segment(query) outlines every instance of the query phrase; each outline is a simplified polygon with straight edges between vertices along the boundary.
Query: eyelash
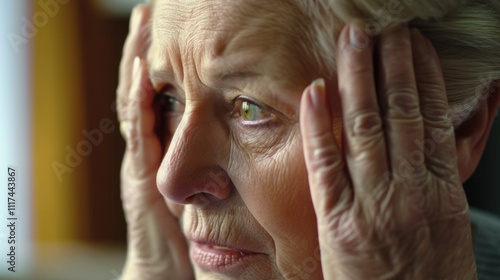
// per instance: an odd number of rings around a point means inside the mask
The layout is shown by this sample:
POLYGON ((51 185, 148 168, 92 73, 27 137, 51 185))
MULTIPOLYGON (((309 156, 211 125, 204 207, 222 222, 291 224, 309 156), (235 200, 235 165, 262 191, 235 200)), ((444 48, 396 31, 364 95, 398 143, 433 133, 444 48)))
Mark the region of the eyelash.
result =
MULTIPOLYGON (((251 98, 244 96, 236 96, 231 103, 232 110, 231 117, 235 118, 244 118, 241 114, 244 104, 247 104, 248 107, 253 106, 257 107, 259 111, 257 112, 264 115, 265 119, 258 120, 252 121, 246 120, 242 120, 242 125, 249 126, 257 126, 277 120, 276 113, 273 113, 275 110, 268 107, 259 103, 251 98)), ((170 87, 166 87, 159 92, 162 111, 166 113, 179 116, 184 112, 174 112, 177 110, 167 107, 179 106, 183 106, 185 105, 171 94, 167 94, 173 89, 170 87)))

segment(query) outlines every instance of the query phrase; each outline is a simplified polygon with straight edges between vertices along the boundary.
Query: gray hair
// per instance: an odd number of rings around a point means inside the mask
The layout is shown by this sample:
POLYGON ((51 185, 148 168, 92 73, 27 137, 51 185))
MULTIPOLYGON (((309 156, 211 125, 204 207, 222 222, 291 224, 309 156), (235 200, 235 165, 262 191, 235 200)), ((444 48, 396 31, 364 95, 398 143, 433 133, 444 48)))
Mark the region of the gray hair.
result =
POLYGON ((315 46, 312 55, 327 73, 335 73, 336 64, 334 55, 337 36, 332 35, 338 33, 345 23, 353 23, 364 29, 367 35, 374 36, 383 30, 404 22, 409 22, 410 27, 418 28, 433 44, 439 56, 443 70, 453 123, 457 127, 466 120, 478 109, 479 101, 488 97, 495 87, 500 87, 500 1, 494 0, 419 0, 294 0, 297 5, 309 18, 312 23, 310 27, 310 39, 314 41, 315 46))

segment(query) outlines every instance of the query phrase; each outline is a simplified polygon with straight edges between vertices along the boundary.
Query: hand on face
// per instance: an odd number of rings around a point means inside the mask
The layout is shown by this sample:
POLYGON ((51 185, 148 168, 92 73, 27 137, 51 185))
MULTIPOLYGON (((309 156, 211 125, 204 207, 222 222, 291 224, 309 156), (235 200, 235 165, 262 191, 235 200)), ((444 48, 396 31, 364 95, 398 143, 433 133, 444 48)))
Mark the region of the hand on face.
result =
POLYGON ((321 80, 317 80, 305 90, 301 103, 301 128, 311 194, 317 217, 323 274, 325 279, 403 279, 468 279, 476 277, 467 202, 458 173, 454 131, 450 120, 445 86, 439 60, 430 42, 418 32, 410 32, 407 26, 401 25, 380 35, 375 54, 373 40, 352 27, 346 26, 339 37, 337 52, 338 88, 343 109, 344 131, 342 148, 335 142, 328 105, 329 97, 321 80), (378 60, 374 65, 374 55, 378 60))
POLYGON ((139 5, 134 9, 130 27, 130 32, 125 44, 120 70, 120 82, 117 92, 118 113, 121 130, 127 145, 121 169, 121 194, 128 230, 128 248, 127 259, 122 279, 161 279, 168 275, 174 279, 193 279, 193 274, 187 253, 187 246, 176 219, 169 211, 163 198, 156 187, 156 176, 162 157, 162 148, 158 137, 155 132, 155 113, 152 105, 155 92, 149 81, 145 63, 138 57, 143 57, 147 48, 145 44, 147 31, 146 27, 151 13, 149 8, 143 5, 139 5))

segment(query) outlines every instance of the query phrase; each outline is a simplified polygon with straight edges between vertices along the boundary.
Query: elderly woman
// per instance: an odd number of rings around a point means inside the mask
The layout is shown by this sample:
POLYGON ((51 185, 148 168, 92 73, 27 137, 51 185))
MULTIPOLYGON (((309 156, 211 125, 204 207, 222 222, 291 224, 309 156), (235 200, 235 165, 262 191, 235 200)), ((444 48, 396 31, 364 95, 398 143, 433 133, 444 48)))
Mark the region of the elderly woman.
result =
POLYGON ((128 226, 128 253, 122 279, 472 279, 477 277, 469 210, 461 184, 475 169, 480 158, 499 104, 500 55, 500 2, 492 0, 455 1, 310 0, 196 0, 157 0, 149 5, 140 5, 134 9, 129 36, 125 46, 118 90, 119 118, 127 145, 122 168, 122 198, 128 226))

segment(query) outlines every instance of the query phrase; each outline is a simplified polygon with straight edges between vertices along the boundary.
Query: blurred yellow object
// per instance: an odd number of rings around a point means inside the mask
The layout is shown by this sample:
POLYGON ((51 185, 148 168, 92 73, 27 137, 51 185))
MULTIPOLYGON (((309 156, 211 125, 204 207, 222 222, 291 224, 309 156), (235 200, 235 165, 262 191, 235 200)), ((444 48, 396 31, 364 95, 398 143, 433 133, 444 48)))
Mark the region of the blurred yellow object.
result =
MULTIPOLYGON (((64 5, 53 1, 59 7, 53 7, 53 13, 48 15, 46 24, 42 26, 35 26, 37 32, 33 39, 34 55, 33 59, 34 63, 33 77, 34 81, 33 112, 34 189, 33 198, 34 204, 34 225, 36 242, 54 242, 69 241, 83 238, 86 229, 85 206, 84 201, 86 173, 85 160, 68 167, 67 160, 70 158, 68 148, 73 148, 82 136, 81 132, 85 124, 82 82, 81 44, 79 37, 77 1, 70 1, 64 5), (57 167, 63 165, 69 168, 57 171, 57 167)), ((33 1, 33 16, 44 11, 37 1, 33 1)))

